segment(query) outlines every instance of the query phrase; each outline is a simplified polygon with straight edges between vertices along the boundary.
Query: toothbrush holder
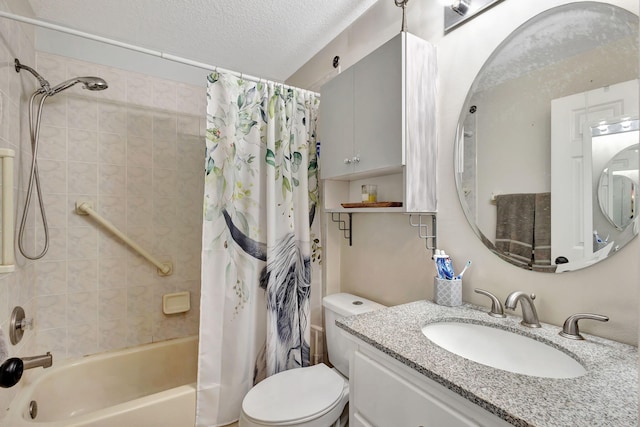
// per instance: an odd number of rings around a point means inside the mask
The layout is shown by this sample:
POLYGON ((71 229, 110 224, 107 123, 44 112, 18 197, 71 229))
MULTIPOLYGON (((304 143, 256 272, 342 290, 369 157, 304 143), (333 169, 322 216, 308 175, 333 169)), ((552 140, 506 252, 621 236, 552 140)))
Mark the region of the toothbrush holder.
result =
POLYGON ((462 304, 462 279, 452 279, 450 280, 434 277, 434 302, 439 305, 454 307, 462 304))

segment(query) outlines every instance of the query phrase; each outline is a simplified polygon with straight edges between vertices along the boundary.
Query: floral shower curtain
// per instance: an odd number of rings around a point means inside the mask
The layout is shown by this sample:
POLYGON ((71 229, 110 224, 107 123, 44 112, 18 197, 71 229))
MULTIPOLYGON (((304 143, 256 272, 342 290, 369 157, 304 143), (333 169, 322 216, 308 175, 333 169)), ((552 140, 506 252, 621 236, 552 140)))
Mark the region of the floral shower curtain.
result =
POLYGON ((313 243, 310 228, 314 220, 318 194, 316 141, 316 127, 319 99, 315 94, 269 82, 250 82, 227 73, 213 73, 208 78, 207 137, 203 235, 201 309, 197 407, 197 427, 222 426, 238 419, 243 398, 253 385, 266 377, 281 371, 309 365, 310 332, 309 303, 312 259, 317 258, 317 240, 313 243))

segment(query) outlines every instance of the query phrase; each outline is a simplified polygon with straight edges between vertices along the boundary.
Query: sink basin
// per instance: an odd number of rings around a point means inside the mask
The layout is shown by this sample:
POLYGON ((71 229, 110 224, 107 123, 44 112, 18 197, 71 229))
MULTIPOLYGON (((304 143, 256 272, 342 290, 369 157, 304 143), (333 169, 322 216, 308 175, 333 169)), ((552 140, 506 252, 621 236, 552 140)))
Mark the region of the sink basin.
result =
POLYGON ((438 322, 429 324, 422 328, 422 333, 430 340, 439 346, 453 353, 476 362, 499 369, 512 372, 531 376, 553 378, 575 378, 583 375, 587 372, 580 363, 565 353, 544 343, 528 337, 504 330, 479 324, 452 322, 438 322))

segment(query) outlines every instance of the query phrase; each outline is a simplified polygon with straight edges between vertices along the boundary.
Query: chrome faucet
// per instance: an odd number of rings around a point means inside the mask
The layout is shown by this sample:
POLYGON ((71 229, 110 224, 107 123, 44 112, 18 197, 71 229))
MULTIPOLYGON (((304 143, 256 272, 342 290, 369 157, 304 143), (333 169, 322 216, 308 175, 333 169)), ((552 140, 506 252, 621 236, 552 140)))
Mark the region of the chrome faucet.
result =
POLYGON ((521 291, 515 291, 508 295, 504 305, 506 309, 515 310, 516 307, 519 300, 521 304, 523 321, 521 321, 521 325, 533 328, 541 328, 533 300, 536 298, 534 294, 529 295, 521 291))

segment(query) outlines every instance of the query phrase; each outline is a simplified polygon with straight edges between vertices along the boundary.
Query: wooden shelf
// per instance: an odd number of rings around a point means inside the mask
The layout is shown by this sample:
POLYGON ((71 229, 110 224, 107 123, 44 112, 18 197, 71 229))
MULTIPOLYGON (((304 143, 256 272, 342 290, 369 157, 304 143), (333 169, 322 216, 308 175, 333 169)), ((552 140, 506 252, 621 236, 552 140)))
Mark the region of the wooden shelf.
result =
POLYGON ((402 213, 404 212, 402 207, 392 207, 370 208, 347 208, 339 207, 335 208, 325 209, 325 212, 330 213, 391 213, 402 213))

